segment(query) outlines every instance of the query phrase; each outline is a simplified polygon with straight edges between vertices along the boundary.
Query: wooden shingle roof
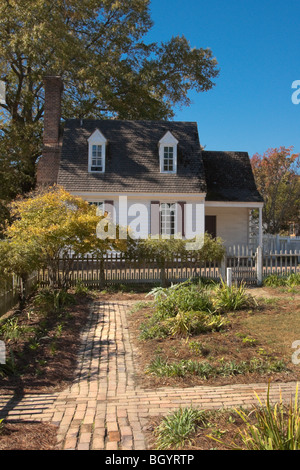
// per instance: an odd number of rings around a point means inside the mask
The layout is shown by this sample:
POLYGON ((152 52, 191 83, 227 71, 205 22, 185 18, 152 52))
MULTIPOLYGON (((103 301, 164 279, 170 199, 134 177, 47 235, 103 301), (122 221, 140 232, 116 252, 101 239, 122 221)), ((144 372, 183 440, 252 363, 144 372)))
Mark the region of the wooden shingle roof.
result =
POLYGON ((244 152, 207 151, 202 151, 202 158, 204 166, 207 188, 207 193, 206 200, 211 201, 225 201, 248 202, 263 202, 263 198, 258 191, 255 182, 248 153, 244 152))
POLYGON ((155 121, 87 120, 68 120, 65 125, 61 158, 58 176, 58 184, 63 185, 67 191, 109 192, 176 193, 206 193, 206 185, 198 133, 196 123, 155 121), (104 174, 94 174, 88 172, 88 139, 97 128, 107 140, 106 166, 104 174), (170 174, 160 173, 158 143, 169 130, 178 141, 177 174, 170 174))
POLYGON ((180 194, 187 193, 207 193, 206 201, 219 201, 262 202, 263 200, 256 187, 248 153, 241 152, 202 151, 196 122, 142 121, 100 120, 86 120, 72 119, 66 121, 64 131, 62 148, 57 183, 63 186, 68 191, 110 193, 147 193, 151 194, 160 193, 180 194), (106 162, 105 173, 88 173, 88 139, 97 128, 107 140, 106 162), (177 174, 160 173, 158 143, 169 130, 178 141, 177 174))

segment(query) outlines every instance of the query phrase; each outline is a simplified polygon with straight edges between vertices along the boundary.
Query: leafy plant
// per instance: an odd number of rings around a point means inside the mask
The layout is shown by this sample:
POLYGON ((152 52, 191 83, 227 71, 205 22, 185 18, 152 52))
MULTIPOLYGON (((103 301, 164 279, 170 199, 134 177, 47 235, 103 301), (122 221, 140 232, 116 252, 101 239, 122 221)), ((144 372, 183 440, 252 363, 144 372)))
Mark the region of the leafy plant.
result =
POLYGON ((41 289, 36 295, 34 299, 34 304, 47 314, 51 312, 58 312, 62 309, 67 306, 76 303, 73 295, 69 293, 65 290, 41 289))
POLYGON ((153 305, 153 302, 151 301, 139 301, 137 302, 136 302, 132 308, 131 307, 130 313, 134 313, 144 308, 149 307, 153 305))
POLYGON ((249 346, 255 346, 257 344, 257 340, 246 335, 242 333, 237 333, 236 336, 240 338, 241 338, 243 344, 249 346))
POLYGON ((19 324, 19 319, 15 317, 12 317, 5 321, 3 325, 0 326, 0 333, 2 337, 6 340, 15 340, 19 338, 27 332, 31 331, 31 327, 23 326, 19 324))
POLYGON ((75 288, 75 294, 78 295, 87 295, 89 291, 88 287, 84 285, 85 284, 81 281, 77 281, 75 288))
POLYGON ((188 344, 189 349, 195 354, 197 355, 206 356, 210 353, 209 349, 200 342, 199 341, 191 340, 188 344))
POLYGON ((299 286, 300 284, 300 273, 291 273, 287 275, 285 275, 271 274, 266 277, 263 282, 264 287, 265 286, 272 287, 278 287, 285 286, 290 287, 299 286))
MULTIPOLYGON (((269 383, 266 402, 264 405, 257 395, 259 406, 255 406, 250 414, 246 414, 244 411, 236 410, 236 411, 246 425, 245 429, 239 432, 239 435, 242 440, 244 447, 248 450, 300 450, 300 412, 298 404, 298 387, 297 385, 294 401, 290 401, 289 405, 283 404, 281 392, 279 401, 273 406, 270 401, 270 385, 269 383)), ((240 446, 233 443, 229 448, 236 449, 240 449, 240 446)))
POLYGON ((166 338, 169 334, 169 329, 166 324, 165 324, 157 319, 155 315, 148 321, 142 323, 140 327, 141 332, 140 337, 143 340, 148 340, 156 338, 166 338))
POLYGON ((192 311, 190 312, 180 312, 174 317, 165 320, 165 325, 168 327, 170 336, 188 336, 199 333, 204 333, 210 331, 219 331, 230 323, 223 317, 219 315, 214 315, 204 312, 198 312, 192 311))
POLYGON ((191 407, 189 408, 181 408, 163 418, 161 422, 155 431, 156 439, 156 449, 169 449, 182 447, 187 443, 192 443, 192 437, 196 430, 200 426, 205 427, 206 423, 204 412, 200 410, 191 407))
POLYGON ((13 351, 11 350, 8 357, 6 359, 6 363, 4 364, 0 364, 0 377, 14 375, 18 374, 18 370, 13 351))
POLYGON ((146 374, 152 374, 161 377, 185 377, 187 374, 199 376, 203 379, 213 378, 218 376, 222 376, 226 377, 246 374, 255 372, 262 374, 272 372, 279 372, 286 369, 285 364, 281 361, 265 361, 255 358, 249 361, 244 361, 237 363, 234 361, 225 362, 221 361, 219 366, 211 364, 205 361, 182 360, 178 362, 170 362, 160 356, 156 356, 145 370, 146 374))
POLYGON ((215 292, 215 302, 214 304, 216 311, 225 312, 234 311, 249 308, 253 308, 257 306, 257 302, 251 295, 247 294, 244 283, 238 286, 233 285, 229 286, 222 280, 221 283, 218 287, 215 292))
POLYGON ((213 303, 207 291, 199 286, 194 284, 178 284, 166 289, 156 290, 155 294, 154 305, 156 312, 161 319, 163 319, 176 316, 180 311, 195 311, 212 312, 214 308, 213 303))

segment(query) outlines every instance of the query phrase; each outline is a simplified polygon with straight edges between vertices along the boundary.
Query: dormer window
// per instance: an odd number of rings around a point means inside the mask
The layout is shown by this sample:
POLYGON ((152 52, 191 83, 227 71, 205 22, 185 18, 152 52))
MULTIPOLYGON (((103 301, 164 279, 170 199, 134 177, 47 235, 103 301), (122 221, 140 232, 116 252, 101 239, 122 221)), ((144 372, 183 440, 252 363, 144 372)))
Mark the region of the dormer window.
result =
POLYGON ((163 171, 166 172, 173 172, 174 170, 174 147, 164 147, 164 152, 163 171))
POLYGON ((96 173, 105 173, 105 164, 106 148, 107 140, 99 130, 97 129, 90 137, 88 140, 89 146, 89 164, 88 168, 89 172, 96 173))
POLYGON ((177 148, 178 142, 176 138, 168 131, 162 139, 160 140, 159 145, 160 167, 160 173, 169 173, 173 174, 177 172, 177 148))

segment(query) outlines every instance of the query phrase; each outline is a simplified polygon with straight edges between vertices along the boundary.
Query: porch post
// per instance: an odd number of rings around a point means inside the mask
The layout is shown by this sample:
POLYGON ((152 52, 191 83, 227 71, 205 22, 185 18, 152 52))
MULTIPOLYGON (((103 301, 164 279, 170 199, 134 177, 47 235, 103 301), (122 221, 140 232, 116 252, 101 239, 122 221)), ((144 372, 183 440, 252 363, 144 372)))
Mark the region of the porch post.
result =
POLYGON ((263 238, 262 215, 262 207, 259 207, 259 243, 258 243, 261 248, 263 248, 263 238))
POLYGON ((257 284, 258 286, 262 286, 263 280, 263 254, 262 247, 260 246, 258 246, 256 254, 256 266, 257 284))

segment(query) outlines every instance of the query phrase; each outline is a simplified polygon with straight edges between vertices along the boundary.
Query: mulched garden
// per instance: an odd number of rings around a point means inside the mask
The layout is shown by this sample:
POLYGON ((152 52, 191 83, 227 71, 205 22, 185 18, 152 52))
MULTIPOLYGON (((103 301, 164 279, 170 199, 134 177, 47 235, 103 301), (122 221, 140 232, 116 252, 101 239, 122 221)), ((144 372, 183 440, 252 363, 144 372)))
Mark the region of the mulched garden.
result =
MULTIPOLYGON (((37 294, 30 299, 23 311, 15 310, 11 311, 1 318, 0 327, 0 339, 5 341, 7 360, 6 365, 0 366, 0 395, 8 395, 21 396, 25 393, 50 393, 62 390, 74 379, 78 348, 80 344, 80 332, 86 323, 92 298, 90 295, 70 295, 65 305, 50 305, 37 294)), ((0 426, 0 450, 52 450, 56 448, 56 426, 42 422, 9 422, 1 421, 0 426)))
MULTIPOLYGON (((229 323, 219 331, 211 331, 188 336, 178 335, 146 339, 140 337, 144 327, 153 315, 154 309, 153 305, 149 304, 151 297, 147 297, 146 302, 139 302, 128 316, 131 337, 135 344, 138 358, 138 379, 141 386, 147 388, 155 388, 168 386, 189 387, 200 385, 222 385, 238 383, 263 383, 280 381, 284 382, 298 380, 300 376, 298 365, 292 363, 292 343, 300 338, 300 325, 299 321, 300 307, 300 291, 298 287, 292 290, 286 289, 265 288, 252 290, 258 304, 256 308, 246 309, 227 313, 225 316, 229 323), (188 373, 181 376, 175 373, 171 376, 158 375, 149 370, 149 364, 154 363, 155 367, 162 369, 165 364, 177 364, 181 362, 194 361, 206 363, 220 369, 224 364, 237 365, 237 371, 233 370, 231 375, 221 374, 204 378, 194 373, 188 373), (259 369, 247 372, 247 366, 242 374, 238 369, 238 365, 242 363, 247 364, 254 360, 262 364, 270 364, 265 371, 259 369)), ((248 292, 252 294, 251 288, 248 292)))

